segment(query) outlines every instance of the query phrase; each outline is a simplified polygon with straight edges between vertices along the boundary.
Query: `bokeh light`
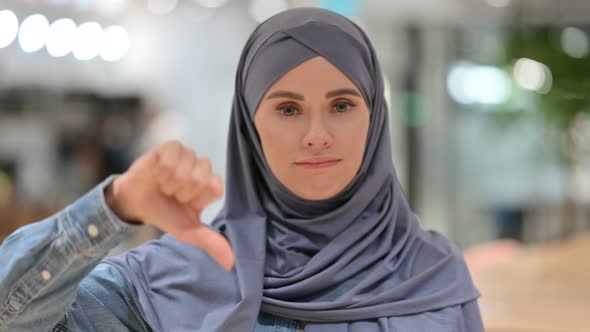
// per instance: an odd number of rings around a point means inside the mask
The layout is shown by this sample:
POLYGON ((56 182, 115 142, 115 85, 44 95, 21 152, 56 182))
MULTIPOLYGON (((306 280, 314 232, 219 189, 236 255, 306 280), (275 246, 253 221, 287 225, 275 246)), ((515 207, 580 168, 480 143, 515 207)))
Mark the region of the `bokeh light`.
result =
POLYGON ((588 38, 585 32, 580 29, 573 27, 568 27, 563 30, 561 34, 561 45, 565 53, 574 58, 582 58, 588 55, 589 49, 589 43, 588 38))
POLYGON ((49 23, 46 17, 41 14, 34 14, 24 19, 20 27, 19 33, 18 35, 19 43, 23 51, 28 53, 35 52, 44 47, 49 33, 49 23))
POLYGON ((112 26, 107 28, 103 31, 102 38, 100 53, 101 58, 106 61, 117 61, 122 59, 126 55, 129 48, 129 39, 127 31, 123 27, 119 26, 112 26))
POLYGON ((13 11, 7 10, 2 10, 0 13, 0 48, 4 48, 11 44, 16 38, 18 34, 18 20, 16 16, 13 11))
POLYGON ((452 98, 459 103, 464 104, 500 104, 506 102, 510 96, 510 79, 507 73, 498 68, 490 66, 481 66, 468 63, 459 63, 452 68, 449 73, 447 79, 447 89, 452 98))
POLYGON ((103 31, 100 25, 95 22, 87 22, 80 25, 77 29, 75 35, 75 42, 73 50, 73 54, 77 59, 82 61, 91 60, 99 54, 102 40, 102 35, 103 31))
POLYGON ((72 51, 73 45, 72 43, 76 35, 76 25, 74 21, 68 18, 63 18, 57 20, 51 24, 47 41, 46 47, 49 54, 55 57, 63 57, 72 51))
POLYGON ((551 89, 552 81, 552 75, 550 69, 545 65, 532 59, 524 58, 519 58, 514 65, 514 76, 517 83, 524 89, 531 90, 541 93, 546 93, 551 89))

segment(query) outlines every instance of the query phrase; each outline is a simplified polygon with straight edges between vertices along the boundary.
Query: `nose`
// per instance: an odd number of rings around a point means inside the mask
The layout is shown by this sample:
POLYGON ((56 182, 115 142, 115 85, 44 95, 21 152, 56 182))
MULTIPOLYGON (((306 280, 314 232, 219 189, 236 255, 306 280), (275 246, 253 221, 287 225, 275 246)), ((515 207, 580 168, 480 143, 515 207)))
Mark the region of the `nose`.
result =
POLYGON ((307 132, 303 139, 303 144, 306 149, 314 151, 319 151, 323 149, 327 148, 332 145, 333 141, 333 137, 326 126, 325 121, 321 116, 317 116, 310 120, 309 128, 307 132))

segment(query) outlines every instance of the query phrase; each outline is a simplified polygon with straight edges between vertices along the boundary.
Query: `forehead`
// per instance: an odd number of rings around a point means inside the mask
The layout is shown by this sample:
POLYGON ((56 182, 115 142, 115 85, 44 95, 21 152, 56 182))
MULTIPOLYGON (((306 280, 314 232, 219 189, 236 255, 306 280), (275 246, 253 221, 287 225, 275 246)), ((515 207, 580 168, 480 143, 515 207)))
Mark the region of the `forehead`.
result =
POLYGON ((323 94, 328 90, 346 88, 359 90, 353 82, 341 71, 337 67, 321 56, 316 56, 298 65, 285 74, 274 83, 265 93, 265 97, 274 91, 279 90, 285 90, 309 94, 315 92, 323 94))

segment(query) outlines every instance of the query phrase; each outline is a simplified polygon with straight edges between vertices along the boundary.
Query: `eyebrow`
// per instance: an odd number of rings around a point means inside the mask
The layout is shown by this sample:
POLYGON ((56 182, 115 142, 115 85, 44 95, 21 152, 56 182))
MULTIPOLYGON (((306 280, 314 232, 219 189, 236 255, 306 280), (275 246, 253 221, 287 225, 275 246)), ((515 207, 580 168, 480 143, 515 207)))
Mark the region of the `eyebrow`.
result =
MULTIPOLYGON (((280 90, 274 92, 269 95, 266 99, 279 98, 289 98, 299 100, 304 100, 304 96, 298 93, 287 91, 280 90)), ((353 89, 345 88, 334 90, 326 93, 325 98, 331 98, 336 96, 345 95, 355 95, 353 96, 361 97, 360 93, 353 89)))
POLYGON ((328 92, 325 97, 328 98, 330 98, 341 95, 353 95, 359 97, 361 97, 360 93, 353 89, 343 88, 345 89, 339 89, 328 92))

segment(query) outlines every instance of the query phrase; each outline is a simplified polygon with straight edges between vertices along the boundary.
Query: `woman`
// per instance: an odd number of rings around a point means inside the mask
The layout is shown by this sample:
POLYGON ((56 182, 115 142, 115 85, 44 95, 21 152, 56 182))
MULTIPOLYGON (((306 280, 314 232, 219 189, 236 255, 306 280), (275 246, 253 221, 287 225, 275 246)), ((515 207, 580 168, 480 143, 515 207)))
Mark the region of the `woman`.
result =
POLYGON ((57 330, 254 331, 375 331, 483 331, 476 300, 478 296, 459 251, 441 236, 421 229, 417 218, 411 211, 396 180, 390 154, 390 141, 380 68, 372 46, 364 32, 348 19, 321 9, 304 8, 285 11, 262 23, 251 35, 239 60, 228 145, 228 160, 225 204, 210 228, 200 225, 197 213, 222 194, 220 178, 212 174, 208 162, 176 142, 166 143, 138 159, 124 175, 110 178, 55 217, 16 232, 3 245, 0 257, 9 266, 0 270, 3 277, 0 298, 6 299, 0 310, 0 330, 57 330), (123 254, 100 261, 109 249, 138 227, 128 223, 153 224, 170 234, 123 254))

